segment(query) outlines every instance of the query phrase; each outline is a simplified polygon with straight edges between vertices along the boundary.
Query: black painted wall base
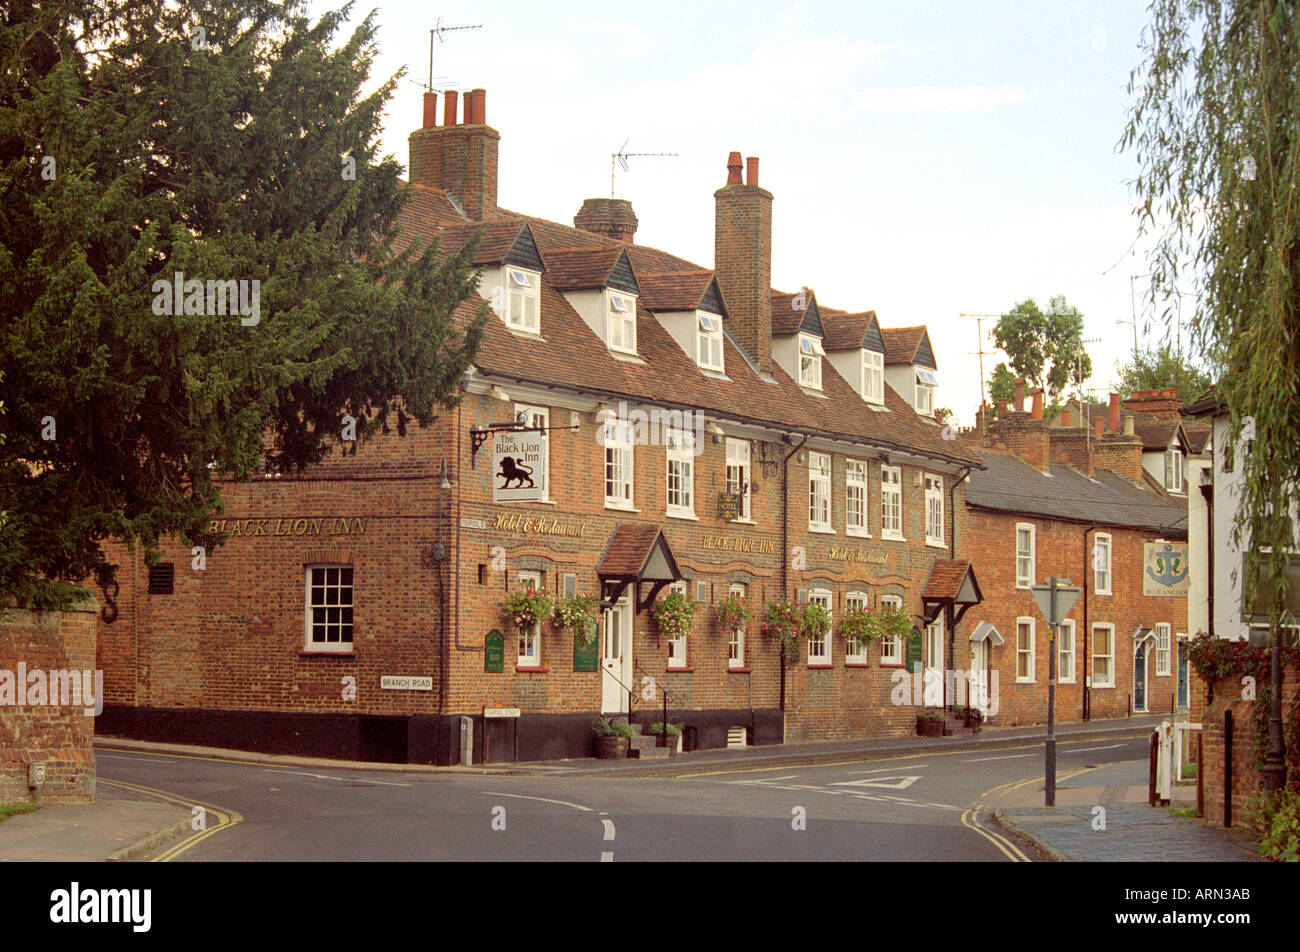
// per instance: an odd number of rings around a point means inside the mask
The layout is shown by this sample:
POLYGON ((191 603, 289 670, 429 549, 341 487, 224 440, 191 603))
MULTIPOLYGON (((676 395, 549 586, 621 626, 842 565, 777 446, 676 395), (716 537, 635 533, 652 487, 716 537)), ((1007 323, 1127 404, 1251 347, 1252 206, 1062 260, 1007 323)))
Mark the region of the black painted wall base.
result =
MULTIPOLYGON (((107 704, 95 724, 99 735, 269 753, 372 762, 429 764, 443 766, 461 763, 461 715, 384 716, 254 711, 140 708, 107 704)), ((481 714, 467 715, 473 726, 473 764, 594 757, 594 714, 525 714, 518 718, 484 720, 481 714)), ((776 709, 744 710, 679 711, 669 709, 669 722, 685 724, 686 749, 725 748, 730 727, 747 727, 751 745, 780 744, 783 739, 783 713, 776 709)), ((661 719, 661 711, 637 711, 630 716, 630 721, 647 726, 661 719)))

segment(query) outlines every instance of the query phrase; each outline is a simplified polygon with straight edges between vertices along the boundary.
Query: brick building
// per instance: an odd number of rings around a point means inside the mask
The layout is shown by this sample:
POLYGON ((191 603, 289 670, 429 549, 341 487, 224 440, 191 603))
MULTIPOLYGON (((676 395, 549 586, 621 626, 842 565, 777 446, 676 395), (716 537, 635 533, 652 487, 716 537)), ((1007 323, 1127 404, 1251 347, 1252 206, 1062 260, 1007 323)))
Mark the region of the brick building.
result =
POLYGON ((1018 382, 1015 405, 987 424, 987 446, 979 449, 986 468, 972 472, 966 492, 969 543, 985 601, 970 613, 971 637, 958 642, 957 663, 997 675, 999 709, 990 722, 1007 725, 1045 722, 1046 716, 1050 631, 1028 588, 1055 575, 1083 589, 1061 630, 1058 645, 1057 719, 1068 720, 1190 710, 1196 700, 1183 648, 1187 631, 1187 601, 1184 585, 1159 585, 1152 563, 1166 550, 1181 551, 1187 539, 1187 503, 1143 468, 1143 441, 1134 434, 1134 415, 1123 413, 1118 396, 1113 394, 1108 415, 1093 414, 1093 426, 1078 425, 1070 408, 1050 427, 1043 419, 1042 391, 1032 393, 1032 408, 1024 411, 1024 382, 1018 382))
POLYGON ((913 732, 915 711, 890 703, 892 675, 905 661, 906 644, 847 645, 834 627, 783 666, 776 641, 761 634, 758 616, 736 637, 721 631, 713 606, 736 593, 756 608, 784 598, 821 603, 836 622, 847 607, 895 606, 922 623, 922 589, 936 568, 953 560, 964 511, 959 484, 979 459, 932 418, 937 369, 923 328, 882 330, 875 314, 823 307, 811 290, 789 295, 770 288, 773 194, 758 185, 758 160, 732 153, 716 202, 714 269, 635 243, 636 217, 627 201, 585 201, 571 227, 498 208, 496 198, 497 132, 486 125, 484 93, 473 91, 460 124, 455 93, 446 93, 444 123, 436 124, 437 96, 426 96, 424 125, 410 136, 411 198, 402 221, 405 241, 436 238, 445 254, 476 237, 481 296, 461 309, 466 321, 483 301, 496 312, 458 408, 404 439, 381 436, 352 456, 335 456, 304 474, 224 486, 226 544, 199 563, 175 544, 152 571, 124 553, 120 590, 100 633, 108 706, 100 722, 103 732, 350 757, 445 763, 459 760, 463 718, 471 719, 475 761, 588 755, 598 711, 658 721, 664 693, 691 746, 722 746, 738 734, 755 743, 913 732), (502 617, 507 594, 527 588, 552 596, 597 595, 605 602, 594 646, 547 622, 519 633, 502 617), (699 601, 694 630, 670 644, 648 617, 656 594, 671 584, 699 601), (485 709, 519 709, 518 718, 484 718, 485 709))

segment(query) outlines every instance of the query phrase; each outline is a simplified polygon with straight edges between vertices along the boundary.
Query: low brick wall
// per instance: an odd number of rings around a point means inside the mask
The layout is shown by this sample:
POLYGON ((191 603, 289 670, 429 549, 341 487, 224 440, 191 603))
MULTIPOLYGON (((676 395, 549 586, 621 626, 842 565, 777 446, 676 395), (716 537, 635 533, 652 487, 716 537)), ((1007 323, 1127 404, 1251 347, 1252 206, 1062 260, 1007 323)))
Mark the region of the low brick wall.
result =
POLYGON ((84 703, 62 705, 61 677, 51 688, 47 672, 91 671, 91 690, 96 662, 97 603, 93 599, 79 603, 69 611, 36 613, 10 609, 0 621, 0 804, 33 803, 34 793, 28 786, 28 764, 34 762, 46 764, 45 781, 41 791, 43 801, 85 802, 94 798, 96 773, 93 746, 95 716, 86 714, 84 703), (46 703, 27 704, 41 681, 46 703), (42 672, 33 682, 32 672, 42 672))
MULTIPOLYGON (((1242 699, 1243 687, 1240 678, 1227 678, 1214 681, 1211 700, 1203 716, 1202 764, 1205 817, 1218 825, 1223 824, 1225 809, 1225 713, 1232 714, 1232 768, 1231 773, 1232 825, 1257 828, 1262 797, 1262 777, 1256 766, 1257 732, 1255 722, 1256 702, 1242 699)), ((1282 717, 1285 743, 1288 751, 1293 750, 1300 739, 1289 725, 1297 702, 1300 664, 1283 664, 1282 717)), ((1300 780, 1293 765, 1288 772, 1288 785, 1295 790, 1300 780)))

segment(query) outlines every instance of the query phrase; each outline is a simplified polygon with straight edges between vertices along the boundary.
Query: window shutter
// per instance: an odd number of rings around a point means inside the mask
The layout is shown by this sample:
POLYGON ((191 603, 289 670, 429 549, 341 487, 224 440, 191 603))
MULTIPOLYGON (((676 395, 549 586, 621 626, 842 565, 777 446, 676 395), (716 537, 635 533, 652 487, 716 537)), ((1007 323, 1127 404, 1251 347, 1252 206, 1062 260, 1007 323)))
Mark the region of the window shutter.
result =
POLYGON ((565 573, 563 576, 563 593, 566 598, 577 596, 577 577, 575 573, 565 573))
POLYGON ((174 563, 170 562, 156 564, 149 569, 147 590, 149 594, 174 594, 174 563))
POLYGON ((700 602, 708 602, 708 583, 703 581, 698 581, 696 585, 696 600, 700 602))
POLYGON ((808 589, 802 588, 797 590, 796 601, 801 604, 808 604, 808 589))

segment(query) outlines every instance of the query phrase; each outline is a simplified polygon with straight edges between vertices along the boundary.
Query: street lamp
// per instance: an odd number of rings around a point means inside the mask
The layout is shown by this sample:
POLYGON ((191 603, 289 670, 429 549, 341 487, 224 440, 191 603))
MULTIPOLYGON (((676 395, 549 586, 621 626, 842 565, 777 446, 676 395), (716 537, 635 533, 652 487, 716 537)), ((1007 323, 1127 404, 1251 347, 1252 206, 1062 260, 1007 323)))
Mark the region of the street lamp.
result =
POLYGON ((1030 590, 1039 608, 1049 624, 1049 682, 1047 734, 1045 742, 1045 807, 1055 807, 1056 767, 1056 742, 1054 734, 1055 695, 1057 677, 1055 639, 1060 622, 1068 615, 1082 591, 1080 587, 1072 586, 1068 580, 1051 576, 1047 583, 1032 586, 1030 590))

